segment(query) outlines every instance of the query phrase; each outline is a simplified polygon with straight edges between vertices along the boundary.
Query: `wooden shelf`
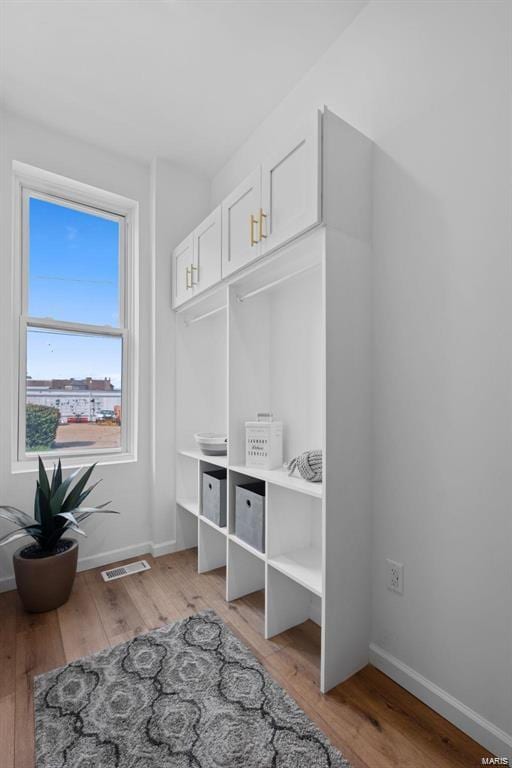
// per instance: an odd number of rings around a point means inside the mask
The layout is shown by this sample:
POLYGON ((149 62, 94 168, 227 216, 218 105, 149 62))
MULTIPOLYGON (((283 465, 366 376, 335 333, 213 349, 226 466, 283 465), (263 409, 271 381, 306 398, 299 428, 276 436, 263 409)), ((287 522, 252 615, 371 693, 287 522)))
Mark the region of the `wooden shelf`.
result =
POLYGON ((311 483, 296 475, 289 476, 287 470, 283 469, 265 470, 243 465, 229 465, 230 470, 258 479, 304 494, 318 498, 322 498, 323 492, 323 483, 311 483))
POLYGON ((262 560, 266 559, 265 553, 258 550, 253 547, 244 541, 240 539, 234 534, 230 534, 229 539, 234 542, 239 546, 243 548, 250 553, 262 560))
POLYGON ((195 516, 199 516, 199 504, 197 500, 193 499, 177 498, 175 503, 195 516))
POLYGON ((215 455, 207 455, 198 450, 179 450, 176 452, 180 455, 185 456, 198 461, 201 460, 207 463, 221 467, 226 468, 227 466, 227 456, 225 455, 213 456, 215 455))
POLYGON ((199 516, 199 517, 201 521, 205 523, 209 526, 223 535, 227 535, 227 526, 221 527, 219 526, 209 519, 202 515, 199 516))
POLYGON ((310 591, 317 595, 322 596, 322 558, 320 549, 314 548, 301 549, 281 555, 274 556, 268 559, 268 564, 281 572, 310 591))

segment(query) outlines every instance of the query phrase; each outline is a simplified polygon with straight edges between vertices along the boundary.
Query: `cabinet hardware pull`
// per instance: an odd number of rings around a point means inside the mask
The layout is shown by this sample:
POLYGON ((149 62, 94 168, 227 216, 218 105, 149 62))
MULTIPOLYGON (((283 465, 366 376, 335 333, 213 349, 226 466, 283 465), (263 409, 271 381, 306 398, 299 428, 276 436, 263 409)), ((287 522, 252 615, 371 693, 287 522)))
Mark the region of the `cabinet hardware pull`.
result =
POLYGON ((186 267, 186 288, 187 290, 193 287, 192 282, 192 274, 191 269, 190 267, 186 267), (190 283, 189 282, 189 277, 191 278, 190 283))
POLYGON ((259 242, 255 239, 254 232, 254 226, 258 224, 257 219, 254 215, 250 214, 250 240, 251 248, 259 242))
POLYGON ((259 241, 263 240, 261 239, 266 239, 267 235, 263 233, 263 219, 267 219, 267 215, 264 213, 262 208, 260 208, 259 215, 259 241))
POLYGON ((192 285, 196 285, 198 284, 200 279, 199 276, 199 267, 193 264, 191 266, 191 279, 192 285), (196 275, 196 281, 194 284, 194 270, 197 274, 196 275))

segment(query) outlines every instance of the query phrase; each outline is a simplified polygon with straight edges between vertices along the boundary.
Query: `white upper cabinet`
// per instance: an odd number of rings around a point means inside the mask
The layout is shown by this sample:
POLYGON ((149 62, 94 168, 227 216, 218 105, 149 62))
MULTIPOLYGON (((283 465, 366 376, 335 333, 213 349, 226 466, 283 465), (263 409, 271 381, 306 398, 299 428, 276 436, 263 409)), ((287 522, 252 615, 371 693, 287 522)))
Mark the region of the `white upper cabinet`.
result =
POLYGON ((221 280, 221 207, 219 206, 174 250, 172 258, 172 306, 175 308, 188 299, 213 285, 221 280))
POLYGON ((194 264, 194 236, 192 233, 174 249, 172 256, 172 306, 175 308, 188 299, 193 295, 193 283, 192 278, 193 272, 192 268, 194 264))
POLYGON ((221 280, 221 207, 219 206, 196 228, 193 235, 194 241, 194 248, 192 272, 193 293, 196 294, 208 288, 221 280))
POLYGON ((320 222, 321 218, 321 115, 319 111, 305 128, 297 132, 295 137, 283 144, 262 166, 262 217, 264 222, 262 236, 262 255, 282 245, 320 222))
POLYGON ((254 171, 222 202, 222 276, 225 277, 238 269, 247 265, 261 254, 261 234, 260 227, 262 223, 260 218, 261 200, 261 168, 259 167, 254 171))
POLYGON ((359 205, 358 199, 352 202, 349 193, 346 200, 340 201, 338 190, 340 178, 346 178, 355 142, 351 135, 357 133, 337 118, 325 110, 323 130, 322 114, 319 110, 305 124, 298 126, 293 135, 275 149, 270 158, 252 172, 193 233, 173 253, 173 307, 178 307, 181 303, 292 240, 322 222, 327 223, 326 207, 321 204, 325 193, 325 176, 330 174, 329 167, 333 162, 336 167, 336 184, 329 186, 334 226, 339 226, 339 204, 355 206, 359 205), (325 116, 330 126, 332 150, 325 161, 325 116), (322 170, 323 156, 327 167, 322 170))

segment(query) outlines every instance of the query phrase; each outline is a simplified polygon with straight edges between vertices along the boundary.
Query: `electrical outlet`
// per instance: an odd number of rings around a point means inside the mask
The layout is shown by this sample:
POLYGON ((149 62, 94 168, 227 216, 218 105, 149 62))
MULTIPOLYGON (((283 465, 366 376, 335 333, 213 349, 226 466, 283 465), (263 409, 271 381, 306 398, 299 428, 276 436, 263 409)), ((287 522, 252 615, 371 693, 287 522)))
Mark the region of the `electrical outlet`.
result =
POLYGON ((386 584, 387 588, 399 594, 403 594, 404 588, 404 568, 403 564, 386 558, 386 584))

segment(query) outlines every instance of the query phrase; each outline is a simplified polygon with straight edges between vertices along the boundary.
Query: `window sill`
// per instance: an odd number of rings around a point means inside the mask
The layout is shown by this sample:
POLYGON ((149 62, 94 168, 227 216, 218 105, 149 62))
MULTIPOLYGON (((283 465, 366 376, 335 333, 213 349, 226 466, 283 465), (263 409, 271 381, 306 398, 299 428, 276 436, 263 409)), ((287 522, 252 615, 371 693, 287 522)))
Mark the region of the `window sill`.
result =
MULTIPOLYGON (((137 456, 131 453, 121 453, 117 454, 93 454, 77 456, 60 456, 56 455, 43 459, 45 468, 52 469, 54 464, 61 460, 63 469, 73 469, 91 465, 96 462, 98 467, 122 464, 134 463, 137 462, 137 456)), ((22 461, 16 461, 11 464, 11 475, 38 472, 38 459, 36 455, 33 459, 29 459, 22 461)))

